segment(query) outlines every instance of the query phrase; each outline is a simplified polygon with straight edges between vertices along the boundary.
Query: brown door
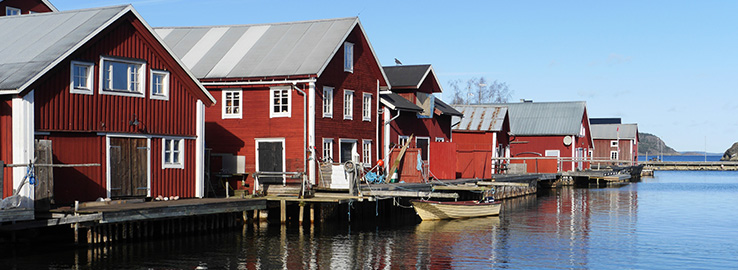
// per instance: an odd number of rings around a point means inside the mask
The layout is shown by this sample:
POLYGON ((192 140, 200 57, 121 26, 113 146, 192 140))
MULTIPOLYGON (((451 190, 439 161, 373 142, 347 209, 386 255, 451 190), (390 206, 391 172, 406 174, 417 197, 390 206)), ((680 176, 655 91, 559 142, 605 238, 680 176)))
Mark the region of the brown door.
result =
POLYGON ((147 160, 148 154, 147 139, 125 138, 110 138, 110 170, 111 184, 110 189, 111 193, 111 197, 131 197, 146 196, 148 189, 147 183, 148 167, 147 160))

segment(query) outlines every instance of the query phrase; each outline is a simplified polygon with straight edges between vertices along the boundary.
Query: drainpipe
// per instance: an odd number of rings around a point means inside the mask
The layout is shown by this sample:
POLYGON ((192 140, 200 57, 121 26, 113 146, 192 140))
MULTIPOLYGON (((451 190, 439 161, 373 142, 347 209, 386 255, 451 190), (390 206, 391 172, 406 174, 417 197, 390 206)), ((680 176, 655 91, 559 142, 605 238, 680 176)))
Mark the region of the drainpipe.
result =
POLYGON ((305 197, 304 196, 305 189, 307 178, 307 131, 307 95, 304 91, 297 87, 297 82, 292 82, 292 88, 302 94, 304 103, 303 112, 303 171, 303 175, 301 193, 301 198, 305 197))

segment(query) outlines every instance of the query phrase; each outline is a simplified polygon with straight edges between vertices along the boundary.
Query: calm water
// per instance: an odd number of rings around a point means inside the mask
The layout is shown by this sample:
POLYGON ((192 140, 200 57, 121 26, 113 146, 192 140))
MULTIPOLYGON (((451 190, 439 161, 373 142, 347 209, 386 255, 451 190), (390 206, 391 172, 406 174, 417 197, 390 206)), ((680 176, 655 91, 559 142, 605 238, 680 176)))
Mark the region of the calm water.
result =
POLYGON ((644 178, 642 182, 619 187, 595 189, 560 189, 545 195, 506 200, 501 217, 497 217, 389 226, 367 226, 299 227, 265 226, 201 236, 181 237, 177 239, 118 245, 107 249, 74 249, 49 246, 21 252, 2 260, 1 269, 193 269, 199 266, 211 269, 398 269, 416 268, 445 269, 451 268, 470 269, 506 268, 514 269, 738 269, 738 172, 657 172, 655 178, 644 178))

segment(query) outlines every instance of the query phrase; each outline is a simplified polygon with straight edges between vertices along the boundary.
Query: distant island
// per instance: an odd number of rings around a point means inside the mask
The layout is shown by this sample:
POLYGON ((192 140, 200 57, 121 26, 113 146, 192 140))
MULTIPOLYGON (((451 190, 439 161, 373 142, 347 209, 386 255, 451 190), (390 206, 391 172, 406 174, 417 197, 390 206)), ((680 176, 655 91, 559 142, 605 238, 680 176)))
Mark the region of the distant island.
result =
POLYGON ((649 133, 642 133, 638 133, 639 138, 638 153, 641 156, 650 155, 648 156, 663 155, 681 155, 683 154, 666 145, 663 140, 657 136, 649 133))

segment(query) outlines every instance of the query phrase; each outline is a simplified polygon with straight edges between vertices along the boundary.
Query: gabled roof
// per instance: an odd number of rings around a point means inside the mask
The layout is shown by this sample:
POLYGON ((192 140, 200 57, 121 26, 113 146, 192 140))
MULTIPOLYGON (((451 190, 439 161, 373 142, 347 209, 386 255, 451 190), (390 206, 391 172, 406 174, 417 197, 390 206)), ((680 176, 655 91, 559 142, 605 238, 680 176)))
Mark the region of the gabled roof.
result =
POLYGON ((511 133, 515 135, 579 135, 586 110, 586 102, 580 101, 578 102, 532 102, 514 103, 498 104, 508 107, 510 122, 511 133))
POLYGON ((630 139, 637 140, 638 136, 638 129, 637 124, 592 124, 590 128, 593 139, 604 139, 611 140, 620 138, 621 139, 630 139))
POLYGON ((455 116, 463 116, 463 113, 460 112, 438 98, 435 98, 435 109, 439 110, 442 114, 446 115, 455 116))
MULTIPOLYGON (((118 6, 60 12, 42 13, 19 16, 12 16, 0 17, 0 36, 4 37, 4 42, 0 43, 0 73, 0 94, 19 94, 26 91, 28 87, 109 26, 130 12, 148 29, 154 37, 159 38, 131 5, 118 6)), ((160 39, 160 44, 167 50, 172 58, 179 63, 211 103, 216 101, 198 81, 171 52, 160 39)))
POLYGON ((385 93, 380 95, 380 100, 382 104, 392 110, 399 110, 417 112, 423 112, 423 109, 410 101, 399 95, 394 93, 385 93))
POLYGON ((57 12, 59 11, 50 1, 46 0, 42 0, 41 2, 47 6, 52 12, 57 12))
MULTIPOLYGON (((331 60, 341 47, 354 28, 359 27, 367 42, 366 34, 357 17, 346 18, 267 24, 193 27, 163 27, 154 29, 192 71, 199 79, 288 76, 295 75, 315 75, 320 76, 331 60)), ((379 63, 372 48, 375 61, 379 63)))
POLYGON ((442 87, 440 85, 431 65, 401 65, 399 66, 387 66, 383 67, 390 84, 393 89, 419 89, 424 81, 428 78, 432 79, 435 85, 432 93, 442 92, 442 87))
POLYGON ((456 122, 460 120, 460 123, 452 128, 453 130, 464 131, 502 131, 504 127, 504 122, 509 110, 503 105, 453 105, 454 108, 463 114, 463 118, 459 119, 455 116, 452 122, 456 122))

